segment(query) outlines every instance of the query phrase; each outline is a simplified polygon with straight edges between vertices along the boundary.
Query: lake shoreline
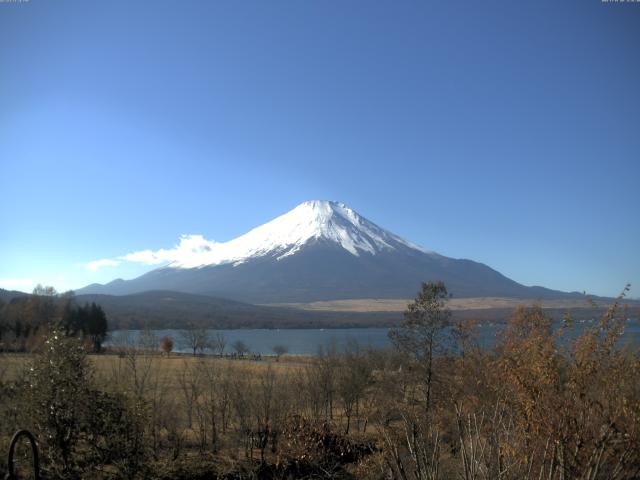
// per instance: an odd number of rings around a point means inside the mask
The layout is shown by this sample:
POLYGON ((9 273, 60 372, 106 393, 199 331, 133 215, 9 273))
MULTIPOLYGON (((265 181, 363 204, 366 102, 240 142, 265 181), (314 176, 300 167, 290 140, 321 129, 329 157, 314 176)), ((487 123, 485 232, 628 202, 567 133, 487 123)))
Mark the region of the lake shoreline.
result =
MULTIPOLYGON (((217 333, 223 334, 226 345, 223 353, 233 353, 233 343, 244 342, 251 354, 270 356, 276 353, 272 350, 277 346, 285 346, 288 355, 316 356, 321 348, 325 351, 330 350, 343 351, 347 348, 387 348, 392 345, 387 333, 392 327, 364 327, 358 328, 258 329, 206 329, 211 338, 217 333)), ((141 341, 153 345, 159 345, 159 340, 164 337, 170 337, 174 343, 172 352, 177 353, 193 354, 193 348, 188 346, 183 338, 185 330, 173 329, 139 330, 113 330, 104 344, 106 349, 124 348, 135 345, 141 341), (143 335, 151 335, 151 338, 144 340, 143 335)), ((506 325, 501 322, 485 322, 477 324, 477 344, 484 348, 490 348, 497 342, 497 335, 506 325)), ((627 320, 622 340, 640 344, 640 322, 636 318, 627 320)), ((570 330, 571 337, 582 334, 586 329, 597 325, 597 319, 575 320, 570 330)), ((210 355, 216 351, 205 347, 199 352, 210 355)), ((555 320, 553 324, 555 328, 560 327, 563 323, 555 320)))

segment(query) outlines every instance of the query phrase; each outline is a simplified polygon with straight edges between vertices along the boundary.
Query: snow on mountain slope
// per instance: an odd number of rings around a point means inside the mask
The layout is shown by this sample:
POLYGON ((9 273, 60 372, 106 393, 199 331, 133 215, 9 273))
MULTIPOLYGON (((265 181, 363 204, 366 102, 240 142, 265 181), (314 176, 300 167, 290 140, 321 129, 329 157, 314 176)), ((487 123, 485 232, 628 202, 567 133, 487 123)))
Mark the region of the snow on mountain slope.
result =
POLYGON ((550 298, 561 297, 569 294, 535 287, 527 287, 508 278, 484 264, 465 259, 455 259, 427 251, 379 227, 343 204, 324 201, 309 201, 301 204, 289 212, 231 241, 220 243, 209 241, 198 235, 184 236, 176 248, 137 252, 117 259, 136 261, 161 266, 134 279, 114 281, 104 285, 92 285, 79 290, 78 294, 100 294, 123 295, 158 290, 213 296, 259 304, 366 298, 410 298, 424 281, 443 281, 456 297, 489 297, 550 298))
MULTIPOLYGON (((310 241, 322 239, 335 243, 354 256, 358 256, 362 253, 375 254, 385 250, 410 249, 425 253, 429 252, 377 226, 342 203, 315 200, 305 202, 283 215, 250 231, 246 234, 224 243, 212 242, 199 235, 182 236, 178 255, 174 255, 168 266, 175 268, 191 268, 227 264, 239 265, 250 259, 266 256, 273 256, 279 260, 294 254, 310 241)), ((136 255, 147 255, 152 252, 138 252, 124 258, 134 260, 136 255)), ((163 250, 152 253, 162 259, 163 250)))

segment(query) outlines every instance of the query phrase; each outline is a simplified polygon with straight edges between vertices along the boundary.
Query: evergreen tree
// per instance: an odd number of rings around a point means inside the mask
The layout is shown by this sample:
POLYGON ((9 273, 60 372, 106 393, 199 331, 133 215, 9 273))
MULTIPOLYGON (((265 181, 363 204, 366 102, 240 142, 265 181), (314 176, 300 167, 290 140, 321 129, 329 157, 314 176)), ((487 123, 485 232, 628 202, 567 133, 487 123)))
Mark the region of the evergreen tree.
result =
POLYGON ((439 352, 444 352, 451 340, 444 337, 451 322, 451 312, 446 306, 446 301, 449 297, 447 290, 443 282, 428 282, 422 284, 422 288, 413 302, 408 305, 404 315, 405 320, 401 328, 392 330, 388 334, 397 348, 412 357, 422 371, 426 411, 428 412, 431 406, 434 381, 434 356, 439 352))
POLYGON ((93 344, 94 351, 99 352, 102 347, 102 343, 106 337, 108 326, 105 312, 99 305, 92 303, 89 310, 88 315, 87 332, 91 339, 93 344))

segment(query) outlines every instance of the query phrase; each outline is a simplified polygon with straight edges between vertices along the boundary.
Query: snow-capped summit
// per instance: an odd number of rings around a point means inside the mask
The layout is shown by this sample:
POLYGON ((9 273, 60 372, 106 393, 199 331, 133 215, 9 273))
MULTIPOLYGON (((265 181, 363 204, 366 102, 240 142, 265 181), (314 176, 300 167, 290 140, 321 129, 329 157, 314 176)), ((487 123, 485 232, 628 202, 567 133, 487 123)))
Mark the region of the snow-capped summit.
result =
POLYGON ((274 257, 279 260, 296 253, 309 242, 323 240, 339 246, 356 257, 363 253, 374 255, 382 251, 408 248, 427 253, 424 249, 405 240, 385 230, 363 217, 343 203, 319 200, 305 201, 288 212, 232 240, 222 243, 209 241, 199 235, 183 236, 181 242, 182 255, 170 262, 169 267, 178 268, 189 268, 227 264, 239 265, 250 259, 267 256, 274 257))
POLYGON ((208 240, 200 235, 183 236, 176 248, 137 252, 117 258, 162 266, 137 278, 103 285, 91 285, 77 292, 123 295, 154 290, 167 290, 225 298, 254 303, 305 302, 324 300, 368 298, 411 298, 424 281, 444 281, 450 292, 459 297, 507 296, 525 298, 540 298, 565 294, 536 287, 525 287, 485 265, 470 260, 449 258, 423 249, 376 225, 342 203, 315 200, 302 203, 290 211, 232 240, 220 243, 208 240))

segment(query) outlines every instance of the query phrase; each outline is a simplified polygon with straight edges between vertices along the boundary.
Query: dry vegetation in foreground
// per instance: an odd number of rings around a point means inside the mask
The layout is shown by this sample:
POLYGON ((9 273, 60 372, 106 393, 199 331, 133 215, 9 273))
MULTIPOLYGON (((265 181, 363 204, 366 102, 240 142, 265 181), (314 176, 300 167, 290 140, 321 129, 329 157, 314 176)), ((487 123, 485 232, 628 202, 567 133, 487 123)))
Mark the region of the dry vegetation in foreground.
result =
POLYGON ((343 352, 325 351, 313 358, 256 362, 193 356, 162 356, 148 344, 133 345, 113 355, 88 355, 84 342, 51 329, 35 354, 0 356, 0 448, 5 449, 10 433, 26 426, 38 436, 47 478, 258 479, 310 478, 432 480, 442 479, 555 480, 631 479, 640 476, 640 356, 637 346, 618 347, 626 316, 615 303, 595 326, 576 337, 570 317, 559 330, 552 330, 550 321, 541 307, 517 307, 493 350, 479 349, 473 323, 453 325, 443 284, 425 284, 419 296, 406 308, 404 325, 392 332, 393 351, 366 351, 353 344, 343 352))

